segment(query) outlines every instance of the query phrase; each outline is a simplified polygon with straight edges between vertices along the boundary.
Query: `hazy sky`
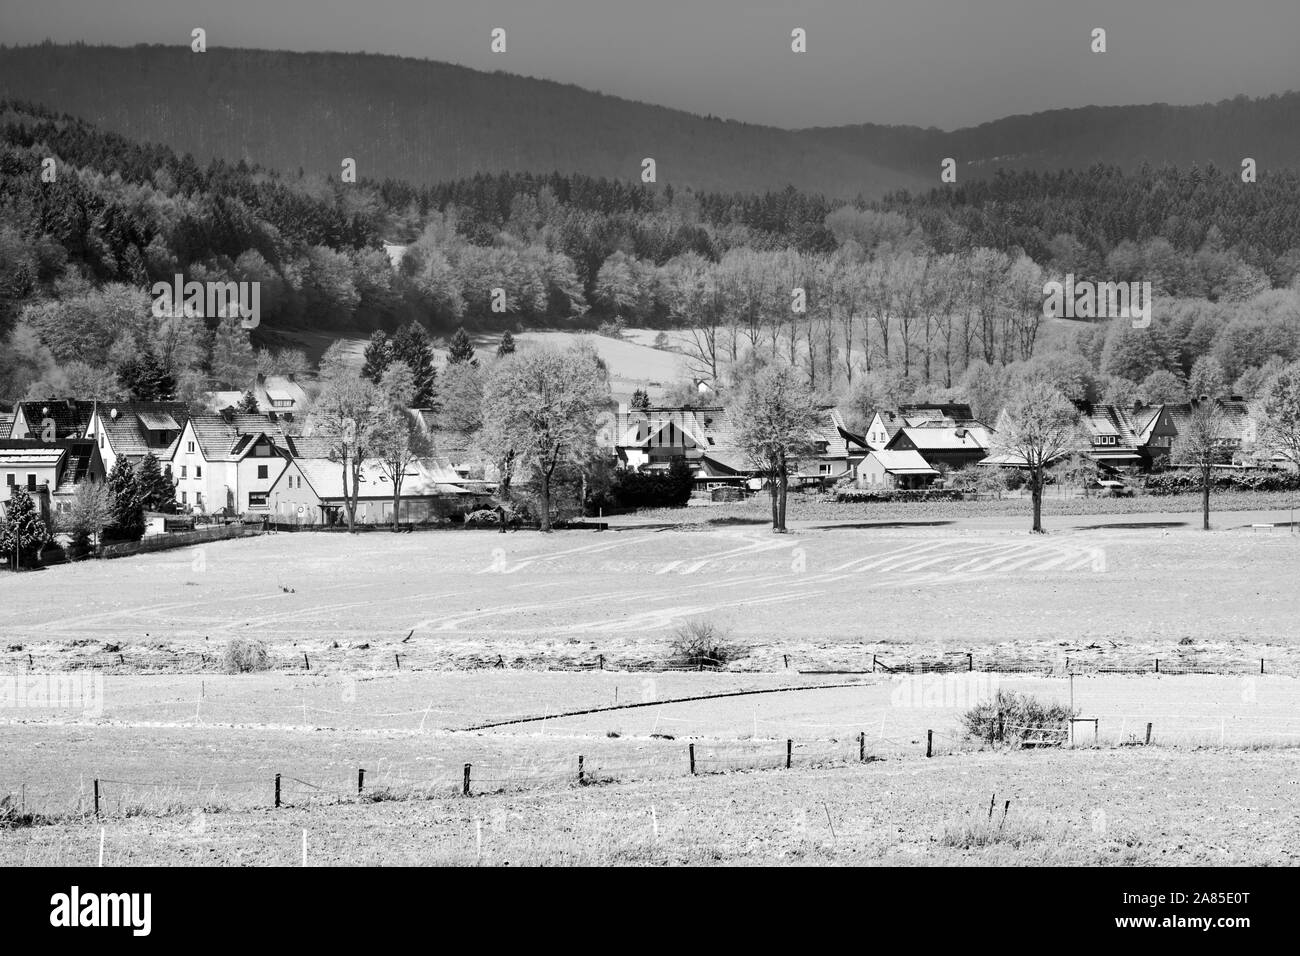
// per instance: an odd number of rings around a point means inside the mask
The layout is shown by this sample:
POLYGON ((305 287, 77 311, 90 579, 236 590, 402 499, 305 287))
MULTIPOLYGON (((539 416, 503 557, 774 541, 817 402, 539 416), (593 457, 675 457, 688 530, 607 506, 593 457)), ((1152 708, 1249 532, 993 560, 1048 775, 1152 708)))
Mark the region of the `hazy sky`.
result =
POLYGON ((123 45, 141 42, 189 43, 189 30, 202 25, 212 46, 390 53, 539 76, 666 106, 784 127, 873 122, 956 128, 1011 114, 1071 106, 1165 102, 1185 104, 1300 89, 1300 0, 712 0, 142 0, 0 0, 0 41, 13 44, 49 39, 123 45), (507 29, 506 54, 489 53, 489 30, 507 29), (1089 52, 1092 28, 1107 29, 1108 53, 1089 52), (808 53, 790 52, 790 30, 807 29, 808 53))

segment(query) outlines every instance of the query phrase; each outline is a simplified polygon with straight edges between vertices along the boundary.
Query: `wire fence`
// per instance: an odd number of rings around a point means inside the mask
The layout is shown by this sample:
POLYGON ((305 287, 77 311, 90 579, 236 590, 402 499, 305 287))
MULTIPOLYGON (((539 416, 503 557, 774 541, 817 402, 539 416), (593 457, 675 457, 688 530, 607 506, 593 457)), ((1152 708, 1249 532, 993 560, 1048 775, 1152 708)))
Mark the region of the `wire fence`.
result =
POLYGON ((318 776, 265 769, 234 774, 165 779, 123 776, 79 778, 76 787, 0 783, 0 828, 72 821, 264 808, 303 808, 400 800, 445 799, 734 773, 841 767, 877 761, 950 756, 983 752, 1100 747, 1300 747, 1300 718, 1255 718, 1136 714, 1090 717, 1030 725, 999 724, 997 739, 989 740, 955 727, 875 734, 866 731, 829 737, 673 741, 648 754, 631 750, 611 754, 450 764, 437 772, 412 766, 381 765, 379 770, 332 771, 318 776))
MULTIPOLYGON (((290 652, 270 646, 263 669, 274 672, 370 672, 503 670, 635 673, 677 673, 700 672, 740 674, 793 673, 804 675, 998 673, 1062 676, 1070 674, 1161 675, 1255 675, 1300 676, 1300 658, 1237 657, 1181 652, 1166 657, 1126 654, 1080 654, 1038 658, 958 652, 935 658, 882 659, 876 653, 852 666, 824 666, 786 654, 772 657, 770 665, 750 659, 729 662, 598 655, 592 659, 546 655, 504 657, 494 654, 454 656, 439 648, 388 640, 381 645, 363 642, 349 647, 296 648, 290 652)), ((47 673, 92 670, 110 674, 193 673, 232 673, 236 668, 221 651, 178 651, 163 647, 137 647, 106 642, 103 649, 76 647, 53 650, 43 646, 30 648, 10 639, 0 646, 0 674, 47 673)))

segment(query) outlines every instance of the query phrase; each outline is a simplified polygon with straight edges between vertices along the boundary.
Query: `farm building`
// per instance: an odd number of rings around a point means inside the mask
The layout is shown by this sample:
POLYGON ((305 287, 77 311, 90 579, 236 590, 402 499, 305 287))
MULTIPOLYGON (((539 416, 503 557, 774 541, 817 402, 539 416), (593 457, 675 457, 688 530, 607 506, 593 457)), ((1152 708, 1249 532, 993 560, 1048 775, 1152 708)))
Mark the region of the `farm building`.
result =
POLYGON ((855 482, 858 488, 872 490, 909 490, 927 487, 940 473, 916 450, 898 450, 884 449, 869 452, 856 467, 855 482))
MULTIPOLYGON (((269 490, 267 508, 269 515, 280 524, 331 525, 346 522, 344 464, 323 458, 288 459, 286 468, 269 490)), ((446 459, 422 459, 409 465, 403 478, 399 503, 399 521, 406 523, 417 523, 465 512, 485 504, 488 499, 486 495, 466 488, 458 482, 458 476, 446 459)), ((363 461, 359 485, 356 521, 363 524, 386 524, 393 520, 393 483, 387 469, 376 460, 363 461)))

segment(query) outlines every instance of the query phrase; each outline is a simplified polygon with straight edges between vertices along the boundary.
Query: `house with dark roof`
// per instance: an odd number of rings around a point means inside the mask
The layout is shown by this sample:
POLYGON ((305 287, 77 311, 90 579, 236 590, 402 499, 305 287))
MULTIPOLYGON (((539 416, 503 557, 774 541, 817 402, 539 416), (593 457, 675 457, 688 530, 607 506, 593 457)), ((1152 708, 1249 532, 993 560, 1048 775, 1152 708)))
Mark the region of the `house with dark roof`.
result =
POLYGON ((675 459, 684 459, 694 474, 696 487, 704 489, 728 485, 743 485, 754 473, 754 467, 736 441, 727 411, 721 406, 703 407, 671 407, 623 408, 617 413, 613 429, 603 436, 619 467, 644 472, 667 471, 675 459))
POLYGON ((120 402, 96 402, 85 436, 94 440, 107 470, 111 471, 120 457, 134 463, 151 453, 164 463, 172 460, 183 430, 190 417, 188 404, 181 402, 120 402))
MULTIPOLYGON (((293 428, 295 422, 302 418, 308 404, 308 396, 302 385, 293 376, 263 375, 259 373, 250 389, 258 404, 259 411, 263 413, 272 412, 284 419, 288 428, 293 428)), ((223 390, 209 393, 207 400, 211 410, 218 411, 237 408, 245 394, 237 390, 223 390)))
POLYGON ((862 454, 855 454, 858 447, 852 435, 846 430, 843 417, 835 407, 819 408, 818 422, 812 437, 812 450, 797 461, 792 483, 800 486, 826 488, 843 479, 852 477, 855 464, 861 460, 862 454))
POLYGON ((49 441, 86 437, 95 408, 96 402, 72 399, 47 400, 19 402, 15 407, 9 430, 0 429, 0 437, 49 441))
POLYGON ((900 428, 886 446, 885 451, 914 451, 920 454, 930 468, 940 471, 963 468, 978 463, 987 457, 992 443, 991 429, 981 424, 946 424, 934 419, 918 425, 900 428))
MULTIPOLYGON (((1215 402, 1223 414, 1225 430, 1225 445, 1231 447, 1232 457, 1240 463, 1254 459, 1257 453, 1258 427, 1247 402, 1240 396, 1212 399, 1207 396, 1202 396, 1187 403, 1165 405, 1176 433, 1183 433, 1188 429, 1192 415, 1202 403, 1215 402)), ((1175 458, 1177 452, 1175 437, 1175 458)))

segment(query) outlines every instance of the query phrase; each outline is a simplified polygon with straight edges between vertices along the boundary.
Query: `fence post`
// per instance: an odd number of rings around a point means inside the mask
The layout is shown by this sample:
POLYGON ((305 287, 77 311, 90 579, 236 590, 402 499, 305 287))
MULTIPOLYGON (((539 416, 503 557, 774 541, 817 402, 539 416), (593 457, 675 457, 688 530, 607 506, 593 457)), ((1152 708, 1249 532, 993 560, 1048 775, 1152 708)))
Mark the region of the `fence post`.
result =
POLYGON ((783 654, 783 665, 787 670, 789 666, 788 658, 788 654, 783 654))
POLYGON ((859 756, 860 762, 865 762, 865 732, 860 732, 859 737, 859 756))
POLYGON ((792 764, 792 739, 787 739, 786 765, 786 769, 790 769, 792 764))
POLYGON ((584 783, 584 771, 583 767, 584 763, 584 759, 583 755, 578 755, 578 784, 581 785, 584 783))
POLYGON ((1262 676, 1265 672, 1265 659, 1261 657, 1260 662, 1260 672, 1262 676))
POLYGON ((1159 673, 1159 658, 1155 658, 1155 673, 1159 673))
POLYGON ((968 672, 973 672, 973 654, 968 652, 968 672))
POLYGON ((100 815, 100 791, 99 780, 95 779, 93 783, 94 797, 94 814, 97 819, 100 815))
POLYGON ((877 657, 873 652, 872 667, 872 672, 875 672, 877 668, 877 657))
POLYGON ((1148 722, 1146 725, 1146 731, 1145 740, 1146 746, 1150 744, 1152 732, 1152 723, 1148 722))
POLYGON ((359 798, 363 793, 365 769, 360 769, 359 768, 358 773, 357 791, 359 798))
POLYGON ((599 669, 603 671, 605 663, 605 657, 602 653, 599 656, 599 669))
POLYGON ((695 749, 694 743, 688 745, 690 774, 694 776, 696 772, 695 749))
POLYGON ((275 791, 274 804, 276 808, 281 808, 281 774, 277 773, 275 776, 275 791))
POLYGON ((927 738, 926 757, 928 758, 932 757, 932 752, 933 730, 927 730, 927 738))
POLYGON ((309 671, 310 665, 308 655, 306 651, 303 652, 304 662, 304 668, 309 671))
POLYGON ((397 669, 400 671, 402 668, 402 654, 393 654, 393 660, 397 661, 397 669))
POLYGON ((32 654, 29 651, 29 671, 34 668, 34 662, 32 654))
POLYGON ((464 765, 463 776, 463 796, 469 796, 471 792, 471 764, 467 763, 464 765))

